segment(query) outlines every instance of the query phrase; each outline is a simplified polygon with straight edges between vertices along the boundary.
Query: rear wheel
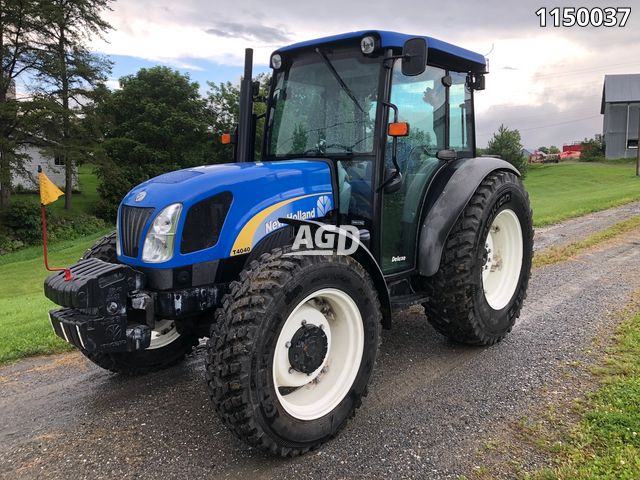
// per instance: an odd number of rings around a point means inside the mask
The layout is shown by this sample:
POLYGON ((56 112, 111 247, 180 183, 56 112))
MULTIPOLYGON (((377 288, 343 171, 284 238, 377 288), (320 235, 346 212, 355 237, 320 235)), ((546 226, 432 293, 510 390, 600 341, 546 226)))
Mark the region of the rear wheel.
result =
MULTIPOLYGON (((91 353, 81 349, 82 353, 90 360, 97 365, 112 372, 130 375, 142 374, 163 369, 180 362, 198 343, 198 338, 190 334, 180 333, 174 320, 167 319, 157 320, 151 335, 150 345, 146 350, 131 352, 105 353, 91 353)), ((118 263, 116 249, 116 232, 102 238, 86 251, 82 258, 96 258, 111 263, 118 263)))
POLYGON ((526 293, 530 274, 533 242, 532 216, 527 194, 519 178, 512 173, 500 171, 490 174, 481 184, 458 219, 447 239, 438 272, 434 276, 424 279, 428 300, 424 305, 430 323, 441 333, 457 342, 480 345, 488 345, 498 342, 510 331, 519 315, 526 293))
POLYGON ((219 416, 239 438, 250 444, 283 456, 291 456, 303 453, 325 442, 337 433, 360 405, 374 366, 379 339, 381 316, 375 287, 364 268, 350 257, 333 255, 321 256, 289 256, 280 248, 269 254, 264 254, 240 275, 240 282, 234 282, 217 315, 217 321, 208 344, 206 367, 210 395, 219 416))

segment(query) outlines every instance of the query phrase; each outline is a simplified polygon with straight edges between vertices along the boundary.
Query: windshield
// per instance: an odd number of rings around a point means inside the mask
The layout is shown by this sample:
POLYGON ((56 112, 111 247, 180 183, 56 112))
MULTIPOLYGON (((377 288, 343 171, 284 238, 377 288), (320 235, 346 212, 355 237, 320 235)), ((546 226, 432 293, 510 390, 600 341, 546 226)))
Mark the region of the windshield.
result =
POLYGON ((272 157, 294 156, 345 155, 369 153, 373 152, 373 143, 380 65, 381 61, 366 57, 354 48, 310 51, 293 58, 276 76, 270 115, 270 125, 268 135, 268 155, 272 157))

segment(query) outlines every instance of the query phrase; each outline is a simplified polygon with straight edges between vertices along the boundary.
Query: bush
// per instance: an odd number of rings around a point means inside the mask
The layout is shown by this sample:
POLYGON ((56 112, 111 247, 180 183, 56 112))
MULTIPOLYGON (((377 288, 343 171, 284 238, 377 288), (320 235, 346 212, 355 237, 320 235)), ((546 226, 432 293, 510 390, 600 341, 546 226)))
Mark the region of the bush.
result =
POLYGON ((13 202, 5 214, 4 223, 11 233, 10 234, 13 238, 22 242, 28 245, 38 243, 41 237, 41 218, 40 207, 38 202, 22 200, 13 202))
POLYGON ((582 147, 581 154, 579 160, 583 162, 593 162, 604 161, 605 159, 604 143, 602 141, 595 139, 586 139, 582 143, 582 147))
MULTIPOLYGON (((0 231, 0 254, 9 253, 25 246, 42 244, 41 215, 40 205, 35 201, 20 200, 13 202, 3 217, 3 227, 0 231)), ((61 240, 73 239, 83 236, 90 235, 107 228, 107 224, 102 220, 88 214, 76 214, 72 216, 65 216, 52 209, 47 209, 46 213, 47 219, 47 231, 49 241, 54 242, 61 240)))

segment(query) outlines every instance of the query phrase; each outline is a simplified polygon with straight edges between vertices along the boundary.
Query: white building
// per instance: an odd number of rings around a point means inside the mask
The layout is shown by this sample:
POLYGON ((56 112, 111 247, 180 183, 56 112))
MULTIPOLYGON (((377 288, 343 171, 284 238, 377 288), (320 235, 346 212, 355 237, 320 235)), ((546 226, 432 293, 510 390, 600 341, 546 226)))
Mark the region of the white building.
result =
MULTIPOLYGON (((49 155, 45 155, 36 147, 24 147, 21 152, 28 156, 24 161, 24 167, 25 173, 19 172, 13 172, 11 185, 16 188, 28 191, 38 191, 38 167, 41 166, 44 173, 60 188, 64 191, 65 181, 65 171, 64 164, 60 160, 49 155)), ((8 98, 16 98, 15 85, 9 87, 8 98)), ((77 188, 77 168, 74 168, 73 188, 77 188)))
MULTIPOLYGON (((65 168, 63 162, 58 159, 48 155, 44 155, 38 148, 33 147, 29 147, 22 150, 27 156, 24 162, 24 168, 27 174, 14 173, 12 180, 13 188, 22 189, 28 191, 38 191, 38 167, 41 166, 43 171, 53 183, 63 190, 65 185, 65 168)), ((73 186, 75 190, 77 186, 77 168, 74 172, 73 186)))

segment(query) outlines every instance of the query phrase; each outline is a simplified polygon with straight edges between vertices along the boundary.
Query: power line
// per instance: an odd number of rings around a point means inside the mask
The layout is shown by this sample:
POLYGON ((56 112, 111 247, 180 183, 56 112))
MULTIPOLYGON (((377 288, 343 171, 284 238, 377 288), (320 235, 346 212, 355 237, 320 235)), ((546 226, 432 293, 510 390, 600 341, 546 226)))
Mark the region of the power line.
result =
MULTIPOLYGON (((596 115, 594 115, 566 121, 550 124, 536 126, 532 127, 522 128, 518 128, 519 132, 527 131, 544 128, 548 128, 572 123, 576 123, 581 121, 588 120, 593 118, 600 117, 600 113, 596 115)), ((494 133, 479 133, 478 136, 486 136, 491 135, 494 133)))
POLYGON ((547 78, 568 75, 579 73, 589 72, 602 70, 606 70, 610 68, 622 66, 636 65, 640 65, 638 61, 633 62, 617 63, 618 64, 601 65, 597 67, 592 67, 579 69, 571 71, 563 71, 558 73, 540 74, 534 74, 533 78, 537 79, 542 78, 547 78))

